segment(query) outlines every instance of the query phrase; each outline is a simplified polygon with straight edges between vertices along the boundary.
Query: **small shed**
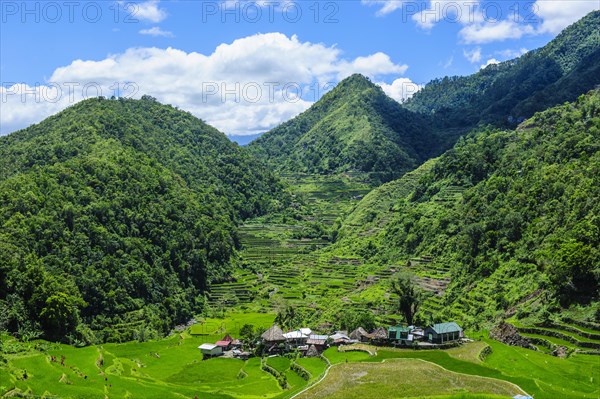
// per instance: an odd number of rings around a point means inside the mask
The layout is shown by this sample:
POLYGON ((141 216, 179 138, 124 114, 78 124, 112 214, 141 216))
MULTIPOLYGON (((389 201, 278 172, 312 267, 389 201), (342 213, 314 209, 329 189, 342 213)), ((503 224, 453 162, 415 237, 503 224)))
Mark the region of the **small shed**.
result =
POLYGON ((433 325, 426 328, 424 332, 427 339, 430 342, 438 344, 442 344, 444 343, 458 340, 464 337, 464 334, 462 329, 457 323, 453 322, 448 322, 444 323, 438 323, 433 325))
POLYGON ((218 356, 222 355, 223 351, 221 347, 215 344, 205 343, 201 345, 198 348, 205 357, 211 357, 218 356))

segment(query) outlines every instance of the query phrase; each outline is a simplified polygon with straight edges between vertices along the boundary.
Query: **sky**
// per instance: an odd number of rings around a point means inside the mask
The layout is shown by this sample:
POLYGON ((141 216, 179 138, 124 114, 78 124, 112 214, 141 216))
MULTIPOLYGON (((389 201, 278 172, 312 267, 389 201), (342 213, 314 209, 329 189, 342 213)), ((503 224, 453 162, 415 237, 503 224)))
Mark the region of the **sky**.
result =
POLYGON ((0 134, 7 134, 38 122, 83 99, 96 96, 138 98, 146 94, 190 112, 232 137, 254 137, 301 113, 344 78, 354 73, 362 73, 381 86, 388 95, 401 103, 430 80, 446 76, 473 74, 487 65, 514 58, 548 43, 564 28, 600 6, 600 0, 460 0, 355 0, 333 1, 265 0, 163 1, 22 1, 0 0, 0 134))

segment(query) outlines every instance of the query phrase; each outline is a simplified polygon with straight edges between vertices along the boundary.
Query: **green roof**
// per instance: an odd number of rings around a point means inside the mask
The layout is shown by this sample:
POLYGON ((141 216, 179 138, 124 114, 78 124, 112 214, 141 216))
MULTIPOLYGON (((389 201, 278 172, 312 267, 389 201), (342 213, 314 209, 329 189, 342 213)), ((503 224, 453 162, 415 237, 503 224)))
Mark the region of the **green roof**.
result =
POLYGON ((457 323, 453 322, 448 322, 444 323, 437 323, 431 326, 431 327, 435 332, 439 334, 443 333, 458 332, 462 331, 462 329, 457 323))
POLYGON ((408 327, 398 326, 390 326, 392 327, 388 327, 388 332, 395 331, 406 332, 410 332, 410 330, 408 327))

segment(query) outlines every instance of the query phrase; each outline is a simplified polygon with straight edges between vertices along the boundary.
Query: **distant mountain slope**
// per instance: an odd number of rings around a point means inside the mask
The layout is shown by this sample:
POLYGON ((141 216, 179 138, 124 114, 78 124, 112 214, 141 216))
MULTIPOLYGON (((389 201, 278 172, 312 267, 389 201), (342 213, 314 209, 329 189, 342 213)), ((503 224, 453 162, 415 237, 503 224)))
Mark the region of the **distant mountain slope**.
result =
POLYGON ((575 100, 579 95, 588 91, 600 84, 600 11, 595 11, 568 27, 546 46, 540 49, 532 51, 516 59, 489 66, 475 74, 463 77, 447 77, 432 81, 404 104, 407 109, 416 112, 435 115, 439 127, 475 126, 479 123, 501 126, 513 126, 534 113, 564 102, 575 100))
POLYGON ((277 179, 242 149, 228 140, 224 135, 191 115, 147 97, 141 100, 90 99, 76 105, 38 124, 0 139, 0 315, 0 329, 29 334, 42 330, 47 338, 91 341, 139 338, 134 332, 147 338, 166 331, 174 323, 185 321, 204 306, 203 292, 211 282, 227 273, 234 263, 237 241, 235 221, 265 212, 286 203, 287 197, 277 179))
POLYGON ((386 96, 382 89, 361 75, 353 75, 343 81, 335 88, 302 114, 265 134, 247 147, 257 155, 267 160, 279 170, 312 173, 330 173, 352 171, 370 173, 375 177, 384 180, 389 180, 417 166, 435 152, 435 138, 431 132, 427 119, 403 109, 397 102, 386 96))
POLYGON ((490 320, 517 304, 530 312, 556 311, 560 305, 598 301, 600 273, 600 98, 600 92, 593 91, 572 104, 562 105, 537 114, 513 131, 485 130, 462 139, 448 152, 398 180, 376 189, 363 199, 341 228, 334 251, 371 257, 371 261, 394 265, 415 258, 433 259, 436 267, 448 269, 451 282, 443 297, 437 299, 438 309, 424 308, 435 313, 479 321, 490 320), (546 292, 543 302, 519 303, 535 297, 541 292, 546 292))

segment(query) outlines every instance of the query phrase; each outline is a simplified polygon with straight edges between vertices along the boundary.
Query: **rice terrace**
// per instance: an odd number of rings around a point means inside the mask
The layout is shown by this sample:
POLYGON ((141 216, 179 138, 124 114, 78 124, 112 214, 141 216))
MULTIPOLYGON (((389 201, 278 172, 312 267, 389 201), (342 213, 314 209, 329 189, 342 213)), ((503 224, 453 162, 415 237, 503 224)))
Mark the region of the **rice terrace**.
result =
POLYGON ((86 2, 1 2, 0 223, 0 398, 130 399, 600 399, 600 3, 589 0, 478 0, 471 2, 383 0, 298 2, 149 0, 86 2), (65 87, 97 91, 96 95, 59 95, 65 87), (250 97, 248 88, 269 88, 269 97, 250 97), (486 14, 493 7, 499 11, 493 19, 486 14))

